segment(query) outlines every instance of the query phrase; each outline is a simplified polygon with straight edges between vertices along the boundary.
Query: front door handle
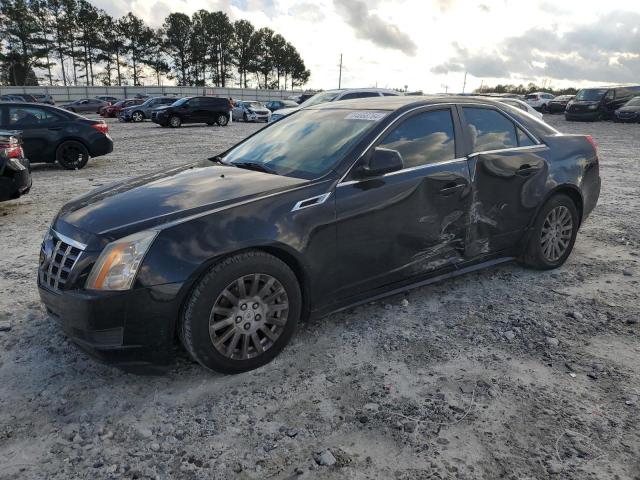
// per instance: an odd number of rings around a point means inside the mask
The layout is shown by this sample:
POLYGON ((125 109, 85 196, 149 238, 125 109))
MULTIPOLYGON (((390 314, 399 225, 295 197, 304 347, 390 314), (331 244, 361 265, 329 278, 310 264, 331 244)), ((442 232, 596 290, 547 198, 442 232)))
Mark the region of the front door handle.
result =
POLYGON ((451 195, 452 194, 466 187, 466 185, 462 183, 448 182, 444 187, 440 189, 439 194, 445 196, 451 195))

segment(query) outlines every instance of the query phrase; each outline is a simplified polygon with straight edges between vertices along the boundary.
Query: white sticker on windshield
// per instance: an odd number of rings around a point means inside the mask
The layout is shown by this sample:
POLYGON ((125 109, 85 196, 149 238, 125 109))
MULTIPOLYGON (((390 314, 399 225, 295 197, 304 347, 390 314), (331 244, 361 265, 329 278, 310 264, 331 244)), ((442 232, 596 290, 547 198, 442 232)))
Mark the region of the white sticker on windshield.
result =
POLYGON ((377 121, 381 119, 387 114, 379 112, 359 111, 356 112, 352 112, 347 115, 344 119, 353 120, 360 120, 373 121, 377 121))

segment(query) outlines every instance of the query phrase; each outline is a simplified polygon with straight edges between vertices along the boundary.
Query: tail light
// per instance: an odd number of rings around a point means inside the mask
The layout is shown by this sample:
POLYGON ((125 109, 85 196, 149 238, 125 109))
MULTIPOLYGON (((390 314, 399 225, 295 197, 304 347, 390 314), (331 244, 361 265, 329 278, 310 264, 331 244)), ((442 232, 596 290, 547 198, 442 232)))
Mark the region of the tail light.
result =
POLYGON ((596 154, 598 149, 598 145, 597 143, 591 135, 587 135, 586 137, 587 141, 591 144, 596 152, 596 154))
POLYGON ((18 145, 12 144, 5 144, 0 146, 0 151, 7 159, 14 158, 24 158, 24 153, 22 147, 18 145))
POLYGON ((107 134, 109 130, 109 128, 107 124, 103 122, 99 123, 96 123, 91 125, 91 127, 100 132, 104 134, 107 134))

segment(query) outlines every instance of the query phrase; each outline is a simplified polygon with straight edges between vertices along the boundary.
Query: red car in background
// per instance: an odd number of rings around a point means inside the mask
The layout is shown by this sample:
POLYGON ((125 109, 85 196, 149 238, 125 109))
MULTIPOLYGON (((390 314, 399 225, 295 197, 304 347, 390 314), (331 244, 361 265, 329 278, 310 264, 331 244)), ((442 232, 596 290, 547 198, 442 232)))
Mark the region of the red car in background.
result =
POLYGON ((124 108, 131 106, 143 104, 144 99, 136 98, 134 99, 127 99, 119 101, 112 105, 107 106, 102 108, 100 112, 101 116, 110 118, 117 117, 119 112, 124 108))

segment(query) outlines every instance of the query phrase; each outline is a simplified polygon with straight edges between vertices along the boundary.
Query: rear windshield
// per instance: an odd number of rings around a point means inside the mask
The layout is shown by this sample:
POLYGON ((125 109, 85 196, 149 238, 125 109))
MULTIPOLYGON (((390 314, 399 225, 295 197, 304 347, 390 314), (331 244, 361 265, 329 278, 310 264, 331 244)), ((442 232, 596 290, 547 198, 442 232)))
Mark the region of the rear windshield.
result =
POLYGON ((608 89, 582 89, 575 95, 575 100, 590 101, 597 101, 601 100, 606 93, 608 89))
POLYGON ((382 111, 364 111, 337 109, 323 109, 319 110, 303 110, 282 119, 256 134, 228 152, 224 157, 223 161, 230 164, 247 162, 260 164, 277 174, 306 179, 319 178, 334 168, 367 132, 375 127, 390 112, 382 111))

